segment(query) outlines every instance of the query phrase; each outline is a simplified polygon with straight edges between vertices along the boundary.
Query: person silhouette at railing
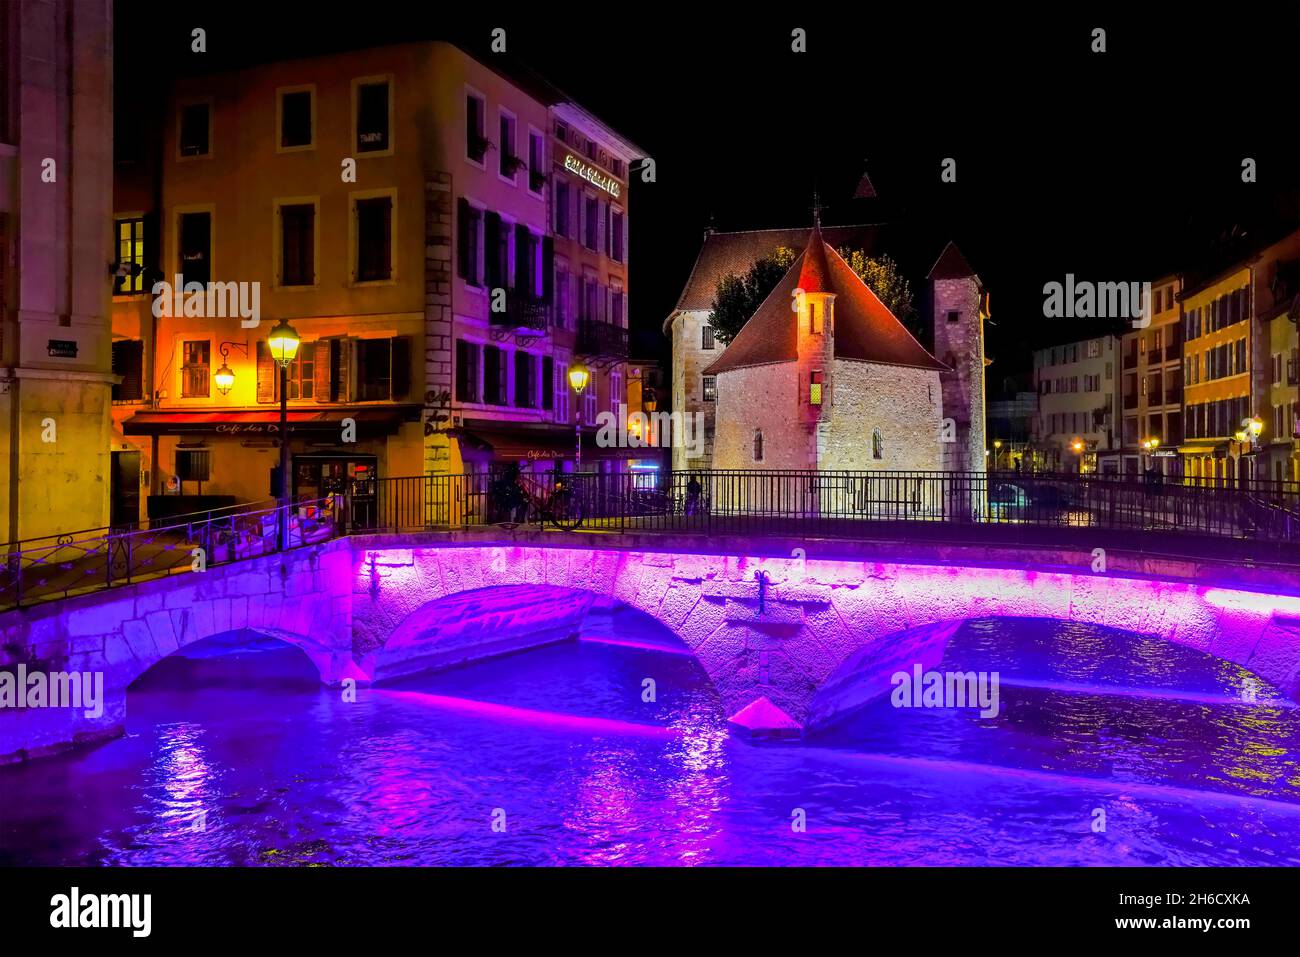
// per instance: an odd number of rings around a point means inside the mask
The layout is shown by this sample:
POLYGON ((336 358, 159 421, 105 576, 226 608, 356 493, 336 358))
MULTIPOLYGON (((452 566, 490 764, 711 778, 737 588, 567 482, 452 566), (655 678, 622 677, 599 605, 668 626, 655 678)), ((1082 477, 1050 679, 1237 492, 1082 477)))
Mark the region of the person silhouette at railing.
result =
POLYGON ((700 499, 702 492, 702 486, 695 473, 691 473, 686 490, 685 515, 692 516, 698 513, 700 499))

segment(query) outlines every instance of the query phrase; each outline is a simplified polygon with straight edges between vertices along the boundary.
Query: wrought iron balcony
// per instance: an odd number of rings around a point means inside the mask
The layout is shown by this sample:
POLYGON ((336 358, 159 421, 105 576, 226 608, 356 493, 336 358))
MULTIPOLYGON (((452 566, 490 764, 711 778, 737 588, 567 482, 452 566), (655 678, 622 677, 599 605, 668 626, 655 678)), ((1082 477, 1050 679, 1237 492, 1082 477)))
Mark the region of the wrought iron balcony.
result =
POLYGON ((552 305, 549 301, 524 293, 519 293, 512 290, 507 292, 505 303, 506 307, 503 312, 490 312, 490 321, 492 325, 543 331, 551 324, 552 305))
POLYGON ((581 355, 623 357, 628 356, 628 329, 611 323, 596 320, 580 319, 578 323, 577 336, 575 349, 581 355))

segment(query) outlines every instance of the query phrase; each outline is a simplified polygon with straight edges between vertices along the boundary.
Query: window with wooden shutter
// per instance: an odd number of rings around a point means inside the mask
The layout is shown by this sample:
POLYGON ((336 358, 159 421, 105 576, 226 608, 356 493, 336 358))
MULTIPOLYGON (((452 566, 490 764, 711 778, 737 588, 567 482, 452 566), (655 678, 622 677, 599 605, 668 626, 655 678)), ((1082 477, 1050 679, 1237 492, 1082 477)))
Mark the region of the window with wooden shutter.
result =
POLYGON ((139 401, 143 399, 143 342, 139 340, 120 340, 112 343, 112 370, 115 375, 121 376, 122 381, 112 386, 112 401, 139 401))
POLYGON ((489 289, 504 287, 508 273, 508 235, 502 232, 500 215, 493 211, 489 211, 484 214, 485 248, 486 252, 485 263, 485 284, 489 289))
POLYGON ((211 344, 209 340, 194 340, 182 342, 182 397, 188 398, 197 397, 208 397, 210 393, 210 354, 211 344))
POLYGON ((463 197, 457 199, 457 274, 462 278, 472 282, 475 278, 470 266, 470 205, 463 197))
POLYGON ((554 282, 554 249, 552 236, 545 236, 542 240, 542 297, 544 302, 548 304, 552 303, 555 297, 554 282))
POLYGON ((256 401, 260 403, 271 403, 276 401, 278 366, 271 354, 268 344, 264 341, 258 340, 256 344, 256 401))
POLYGON ((526 225, 516 223, 515 230, 515 278, 514 289, 525 295, 532 296, 532 265, 531 261, 532 247, 531 233, 526 225))
POLYGON ((545 410, 551 410, 554 406, 554 359, 550 356, 543 356, 541 363, 541 374, 540 378, 541 392, 541 407, 545 410))
POLYGON ((409 336, 399 336, 392 339, 392 380, 391 399, 396 400, 406 398, 410 395, 411 381, 411 341, 409 336))

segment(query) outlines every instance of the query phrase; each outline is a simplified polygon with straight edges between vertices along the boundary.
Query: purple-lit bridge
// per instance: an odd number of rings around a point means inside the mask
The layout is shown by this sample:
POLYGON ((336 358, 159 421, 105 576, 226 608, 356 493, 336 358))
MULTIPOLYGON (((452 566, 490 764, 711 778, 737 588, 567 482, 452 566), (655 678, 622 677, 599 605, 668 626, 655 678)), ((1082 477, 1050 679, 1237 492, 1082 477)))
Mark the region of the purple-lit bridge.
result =
POLYGON ((202 640, 247 629, 301 648, 330 686, 375 681, 581 635, 594 619, 622 604, 650 617, 675 634, 712 679, 726 711, 761 731, 788 724, 811 728, 887 690, 894 670, 941 662, 949 636, 967 619, 1001 616, 1050 618, 1115 627, 1185 645, 1245 667, 1293 698, 1300 692, 1300 572, 1244 568, 1110 553, 1106 572, 1092 572, 1093 555, 1085 551, 832 541, 797 541, 563 533, 488 528, 474 531, 356 536, 1 613, 0 668, 104 673, 106 707, 98 718, 67 708, 0 709, 0 756, 22 758, 121 733, 128 686, 161 659, 202 640))

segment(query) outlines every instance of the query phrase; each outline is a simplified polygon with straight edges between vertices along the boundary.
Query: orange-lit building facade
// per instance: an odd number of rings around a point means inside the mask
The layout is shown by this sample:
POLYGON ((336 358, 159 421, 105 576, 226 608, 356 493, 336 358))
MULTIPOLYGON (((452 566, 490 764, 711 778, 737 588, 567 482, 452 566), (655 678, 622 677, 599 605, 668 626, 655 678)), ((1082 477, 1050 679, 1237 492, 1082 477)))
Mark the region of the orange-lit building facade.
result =
POLYGON ((551 232, 552 112, 565 106, 545 84, 513 81, 449 43, 420 43, 374 48, 179 80, 162 101, 156 143, 143 131, 135 163, 119 164, 114 204, 119 258, 128 264, 113 299, 114 371, 123 377, 113 399, 114 450, 137 458, 144 485, 138 502, 116 501, 116 521, 160 511, 269 499, 277 488, 279 380, 265 340, 275 323, 287 319, 303 342, 288 374, 292 492, 303 498, 332 492, 358 479, 483 470, 514 460, 536 468, 564 467, 573 445, 572 407, 566 377, 575 343, 556 318, 555 255, 551 232), (155 310, 154 281, 173 283, 178 273, 188 282, 236 283, 229 302, 258 302, 260 323, 241 315, 205 315, 193 295, 163 297, 155 310), (223 368, 234 374, 228 389, 215 374, 223 368))
POLYGON ((1121 449, 1104 460, 1101 469, 1132 477, 1147 473, 1152 469, 1164 476, 1173 477, 1179 474, 1181 462, 1177 450, 1183 442, 1183 401, 1182 324, 1178 296, 1181 291, 1181 277, 1167 276, 1152 282, 1149 322, 1144 328, 1130 330, 1121 337, 1120 409, 1121 421, 1121 449))

